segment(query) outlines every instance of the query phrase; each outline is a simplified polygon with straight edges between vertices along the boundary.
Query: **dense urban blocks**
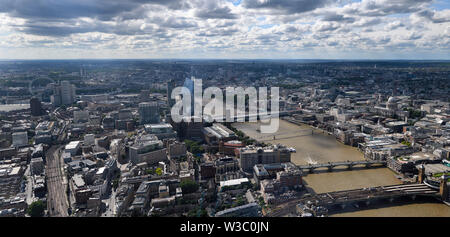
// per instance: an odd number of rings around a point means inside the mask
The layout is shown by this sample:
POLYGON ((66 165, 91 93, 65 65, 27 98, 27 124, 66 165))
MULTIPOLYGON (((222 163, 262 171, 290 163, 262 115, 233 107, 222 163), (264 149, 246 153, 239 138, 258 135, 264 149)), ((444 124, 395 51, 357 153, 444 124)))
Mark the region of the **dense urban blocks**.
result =
MULTIPOLYGON (((76 217, 175 216, 199 217, 326 216, 338 214, 357 215, 362 210, 379 213, 400 206, 404 213, 449 215, 448 176, 450 172, 450 114, 448 77, 450 69, 445 62, 438 63, 415 61, 271 61, 161 60, 123 61, 75 61, 69 62, 0 63, 0 216, 72 216, 76 217), (190 111, 178 121, 171 111, 184 94, 171 93, 180 87, 191 100, 186 104, 203 112, 190 111), (282 126, 269 133, 262 130, 270 123, 264 116, 253 116, 265 112, 274 113, 282 126), (213 106, 212 101, 226 103, 232 101, 231 107, 213 106), (211 121, 204 111, 223 119, 211 121), (34 84, 30 93, 29 82, 44 77, 34 84), (200 101, 194 99, 199 91, 203 93, 200 101), (235 89, 231 96, 226 95, 230 88, 235 89), (257 91, 256 97, 247 94, 257 91)), ((243 223, 239 228, 251 230, 264 226, 243 223)))

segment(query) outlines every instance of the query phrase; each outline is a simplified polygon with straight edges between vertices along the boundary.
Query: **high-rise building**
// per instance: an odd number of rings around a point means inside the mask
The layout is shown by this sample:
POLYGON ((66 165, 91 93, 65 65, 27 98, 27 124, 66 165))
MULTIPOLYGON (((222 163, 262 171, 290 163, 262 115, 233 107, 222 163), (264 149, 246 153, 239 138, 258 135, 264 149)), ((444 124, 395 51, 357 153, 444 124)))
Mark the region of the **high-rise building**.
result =
POLYGON ((172 91, 175 87, 175 81, 171 79, 171 80, 168 81, 167 86, 167 103, 170 109, 175 103, 175 99, 172 99, 171 96, 172 91))
POLYGON ((194 78, 186 78, 183 85, 184 89, 189 91, 191 99, 190 103, 190 107, 186 108, 184 108, 184 106, 188 106, 186 105, 183 106, 183 108, 186 112, 187 110, 189 114, 192 115, 194 114, 194 78))
POLYGON ((155 124, 160 122, 160 117, 159 110, 157 102, 145 102, 139 104, 139 114, 140 124, 155 124))
POLYGON ((183 85, 184 88, 182 89, 189 91, 191 98, 190 108, 182 108, 186 111, 191 115, 195 115, 194 111, 196 103, 199 108, 202 108, 202 98, 195 98, 195 96, 194 92, 197 90, 203 91, 203 87, 194 89, 194 88, 200 84, 201 79, 195 78, 196 77, 192 77, 190 78, 186 78, 183 85))
POLYGON ((73 104, 75 101, 75 95, 76 97, 75 90, 75 86, 71 84, 67 81, 63 81, 59 84, 55 84, 53 90, 53 94, 51 98, 52 103, 54 106, 69 105, 73 104))
POLYGON ((34 97, 30 99, 30 103, 31 115, 34 116, 40 116, 44 114, 43 107, 42 109, 41 101, 37 98, 34 97))
POLYGON ((139 98, 140 100, 140 102, 148 102, 150 99, 150 90, 141 90, 139 98))

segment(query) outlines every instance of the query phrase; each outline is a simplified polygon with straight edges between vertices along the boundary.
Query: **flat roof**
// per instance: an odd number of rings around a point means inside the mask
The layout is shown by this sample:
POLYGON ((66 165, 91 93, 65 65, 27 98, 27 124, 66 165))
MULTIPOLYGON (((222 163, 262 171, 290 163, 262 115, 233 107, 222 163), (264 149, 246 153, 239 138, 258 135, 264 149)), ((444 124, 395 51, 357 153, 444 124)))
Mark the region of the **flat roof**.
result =
POLYGON ((157 128, 172 128, 172 125, 168 124, 147 124, 143 126, 146 126, 144 127, 157 128))
POLYGON ((224 181, 220 181, 220 185, 221 187, 228 186, 240 185, 242 183, 249 182, 249 179, 247 178, 239 178, 241 179, 236 179, 224 181))
POLYGON ((96 173, 97 175, 102 174, 103 174, 106 168, 107 167, 101 167, 101 169, 100 167, 96 173))
POLYGON ((71 142, 65 146, 65 149, 74 149, 78 147, 80 143, 80 141, 73 141, 71 142))

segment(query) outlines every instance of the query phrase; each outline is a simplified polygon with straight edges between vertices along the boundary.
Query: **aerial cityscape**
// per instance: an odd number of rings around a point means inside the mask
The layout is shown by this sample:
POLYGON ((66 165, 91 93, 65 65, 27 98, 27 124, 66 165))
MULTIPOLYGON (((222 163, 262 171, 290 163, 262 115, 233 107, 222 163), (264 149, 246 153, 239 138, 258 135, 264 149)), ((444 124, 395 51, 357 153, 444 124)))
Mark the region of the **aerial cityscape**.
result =
POLYGON ((25 1, 5 1, 0 13, 0 217, 450 217, 450 10, 448 1, 369 0, 355 1, 311 1, 307 0, 275 1, 244 0, 240 1, 104 1, 96 0, 91 3, 68 1, 31 8, 25 1))
MULTIPOLYGON (((208 61, 158 60, 121 60, 117 61, 83 60, 79 61, 6 61, 1 63, 1 200, 2 215, 17 216, 32 215, 36 204, 45 207, 40 214, 47 216, 318 216, 324 215, 373 216, 449 216, 447 180, 450 173, 449 62, 407 61, 251 61, 229 60, 208 61), (208 122, 202 119, 198 123, 193 117, 175 124, 171 119, 172 89, 187 84, 202 77, 204 87, 213 85, 224 90, 227 86, 247 87, 256 86, 279 87, 279 127, 276 133, 262 133, 259 128, 263 121, 208 122)), ((247 98, 245 108, 251 104, 247 98)))

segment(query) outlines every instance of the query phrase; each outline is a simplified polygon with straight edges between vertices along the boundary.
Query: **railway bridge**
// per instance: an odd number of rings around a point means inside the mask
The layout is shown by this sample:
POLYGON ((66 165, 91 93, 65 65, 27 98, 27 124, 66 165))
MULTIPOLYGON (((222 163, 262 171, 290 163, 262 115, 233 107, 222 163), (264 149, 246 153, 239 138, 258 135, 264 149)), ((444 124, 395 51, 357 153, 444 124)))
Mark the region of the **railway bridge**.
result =
POLYGON ((396 198, 405 197, 410 197, 414 200, 418 196, 429 196, 438 198, 440 194, 439 190, 428 186, 425 184, 404 184, 400 185, 394 185, 357 189, 323 193, 298 199, 281 205, 266 214, 272 217, 283 216, 293 212, 297 205, 303 205, 303 206, 316 208, 321 207, 327 210, 332 208, 339 207, 343 209, 347 206, 352 205, 358 207, 360 203, 365 203, 367 206, 376 201, 386 201, 393 202, 396 198))
POLYGON ((434 189, 424 184, 404 184, 402 185, 393 185, 359 189, 324 193, 309 197, 300 200, 300 203, 307 205, 311 204, 328 208, 335 206, 340 206, 344 209, 346 205, 361 202, 365 202, 367 206, 372 201, 383 199, 392 202, 395 198, 408 196, 414 199, 418 196, 439 196, 439 190, 434 189))

